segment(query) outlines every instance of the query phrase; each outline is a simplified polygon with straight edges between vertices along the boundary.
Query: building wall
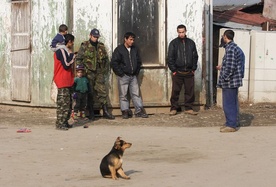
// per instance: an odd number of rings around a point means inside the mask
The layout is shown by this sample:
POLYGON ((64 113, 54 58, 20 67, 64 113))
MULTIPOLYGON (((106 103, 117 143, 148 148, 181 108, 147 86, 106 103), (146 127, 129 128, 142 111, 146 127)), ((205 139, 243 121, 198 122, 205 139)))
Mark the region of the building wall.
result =
MULTIPOLYGON (((0 63, 1 67, 0 78, 1 83, 0 86, 1 91, 0 94, 0 103, 25 105, 40 106, 55 106, 54 102, 50 98, 50 87, 53 75, 53 53, 49 47, 51 41, 58 31, 58 26, 62 23, 67 23, 68 0, 53 0, 49 1, 35 0, 29 1, 31 8, 31 24, 30 28, 31 44, 31 78, 30 82, 31 86, 31 102, 22 102, 12 101, 11 96, 11 52, 11 29, 13 28, 13 24, 11 21, 11 1, 0 0, 1 5, 0 10, 0 27, 1 31, 0 36, 1 36, 0 43, 0 63)), ((27 81, 29 80, 22 80, 22 84, 27 81)))
POLYGON ((32 100, 31 105, 44 106, 52 106, 56 104, 50 99, 50 89, 51 83, 53 76, 53 53, 50 49, 50 45, 53 38, 58 32, 58 28, 60 24, 64 23, 68 25, 67 15, 68 7, 68 0, 53 0, 49 1, 37 0, 32 0, 31 4, 32 10, 31 9, 32 29, 31 33, 32 39, 32 49, 31 53, 32 57, 32 100))
POLYGON ((276 32, 258 31, 251 31, 251 53, 250 60, 249 93, 249 101, 253 103, 266 102, 276 102, 276 59, 275 46, 273 42, 270 41, 276 41, 276 32))
MULTIPOLYGON (((98 0, 92 2, 88 1, 80 3, 76 0, 74 2, 74 33, 77 39, 75 43, 75 49, 77 51, 82 41, 87 40, 90 30, 95 27, 99 29, 101 33, 100 41, 104 42, 109 52, 110 58, 111 58, 113 48, 112 44, 117 41, 113 41, 112 30, 116 19, 112 9, 113 5, 111 1, 107 0, 104 1, 98 0), (94 15, 90 13, 94 11, 94 15)), ((204 3, 202 1, 186 0, 178 0, 177 4, 181 4, 181 6, 175 6, 175 2, 171 1, 167 1, 167 19, 166 32, 167 34, 165 48, 167 49, 169 42, 177 36, 176 27, 180 24, 186 24, 188 31, 187 35, 196 42, 199 56, 198 69, 196 72, 196 87, 197 103, 202 103, 200 95, 202 88, 202 58, 201 60, 202 52, 202 33, 203 25, 202 16, 204 3)), ((157 68, 145 68, 142 71, 139 77, 142 97, 146 106, 169 105, 169 100, 171 88, 171 73, 167 68, 163 69, 157 68), (153 89, 149 92, 149 88, 153 89)), ((118 107, 119 105, 116 77, 111 70, 111 74, 109 78, 110 98, 113 106, 118 107)), ((180 98, 183 102, 183 97, 180 98)))
MULTIPOLYGON (((243 51, 245 55, 245 73, 243 81, 243 86, 239 88, 239 101, 243 103, 244 102, 256 103, 269 102, 276 103, 276 75, 275 77, 276 69, 275 61, 276 57, 273 43, 269 42, 276 40, 276 33, 268 31, 251 31, 239 30, 233 29, 235 33, 234 41, 238 44, 243 51)), ((222 90, 218 88, 217 93, 217 105, 222 107, 222 90)), ((220 47, 219 52, 219 64, 222 64, 222 59, 225 53, 225 49, 220 47)), ((222 35, 226 29, 220 29, 220 34, 222 35)))
POLYGON ((10 49, 10 35, 11 31, 10 16, 11 8, 9 3, 3 0, 1 0, 0 3, 1 3, 0 12, 0 31, 1 29, 0 36, 0 86, 0 101, 10 100, 10 49))
MULTIPOLYGON (((0 48, 0 65, 2 65, 0 76, 1 85, 0 86, 0 103, 14 104, 36 106, 55 106, 55 104, 50 98, 50 89, 53 73, 53 52, 48 48, 52 39, 58 31, 58 26, 63 23, 67 24, 75 36, 75 52, 79 49, 81 42, 87 40, 91 29, 97 27, 100 31, 102 36, 100 39, 106 46, 111 59, 113 48, 114 38, 116 38, 116 33, 114 33, 114 23, 117 19, 114 15, 114 5, 118 2, 115 0, 95 0, 91 1, 71 0, 50 0, 46 1, 40 0, 30 0, 31 6, 31 42, 32 46, 31 51, 31 103, 11 101, 11 95, 10 80, 11 76, 10 49, 10 31, 12 27, 11 18, 11 1, 0 0, 1 5, 0 10, 0 27, 1 31, 0 48)), ((201 94, 202 90, 202 47, 203 13, 204 1, 190 0, 179 0, 175 1, 167 0, 167 12, 163 12, 166 17, 166 25, 165 29, 166 35, 164 47, 166 52, 169 43, 173 38, 177 37, 176 27, 180 24, 185 24, 188 30, 187 35, 196 42, 199 56, 198 70, 196 72, 196 103, 203 103, 201 94)), ((142 97, 146 106, 168 106, 171 89, 171 72, 166 68, 149 68, 145 67, 142 71, 139 77, 142 97)), ((112 72, 108 78, 111 104, 117 108, 119 105, 116 79, 112 72)), ((24 84, 24 79, 21 83, 24 84)))

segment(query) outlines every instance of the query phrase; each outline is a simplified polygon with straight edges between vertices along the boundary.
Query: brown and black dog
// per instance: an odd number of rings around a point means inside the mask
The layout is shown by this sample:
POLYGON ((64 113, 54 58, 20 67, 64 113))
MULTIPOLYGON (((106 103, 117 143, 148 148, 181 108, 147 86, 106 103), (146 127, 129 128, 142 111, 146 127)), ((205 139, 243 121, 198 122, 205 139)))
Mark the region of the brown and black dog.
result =
POLYGON ((126 179, 130 179, 130 177, 125 174, 122 167, 123 161, 122 157, 126 148, 130 148, 132 144, 133 143, 128 143, 123 140, 121 140, 121 137, 118 137, 115 142, 114 145, 111 150, 102 160, 100 166, 100 170, 103 177, 107 178, 111 178, 115 180, 118 179, 117 174, 118 173, 122 178, 126 179))

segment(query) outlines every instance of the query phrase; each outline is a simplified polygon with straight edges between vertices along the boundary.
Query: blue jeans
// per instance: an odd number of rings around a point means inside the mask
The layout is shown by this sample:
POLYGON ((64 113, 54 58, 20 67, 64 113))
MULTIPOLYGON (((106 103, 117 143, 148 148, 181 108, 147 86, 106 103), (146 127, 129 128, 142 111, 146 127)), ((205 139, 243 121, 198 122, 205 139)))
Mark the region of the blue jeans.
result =
POLYGON ((129 109, 129 101, 127 97, 128 91, 128 89, 134 106, 135 108, 135 114, 136 114, 141 111, 141 110, 143 107, 143 105, 141 97, 139 92, 140 92, 138 84, 137 77, 136 76, 132 76, 124 75, 123 77, 117 76, 118 83, 119 95, 120 105, 121 111, 124 111, 129 109))
POLYGON ((226 120, 226 121, 225 125, 234 128, 236 128, 238 124, 239 118, 239 111, 238 92, 238 88, 227 89, 223 88, 222 91, 223 104, 223 108, 226 120))

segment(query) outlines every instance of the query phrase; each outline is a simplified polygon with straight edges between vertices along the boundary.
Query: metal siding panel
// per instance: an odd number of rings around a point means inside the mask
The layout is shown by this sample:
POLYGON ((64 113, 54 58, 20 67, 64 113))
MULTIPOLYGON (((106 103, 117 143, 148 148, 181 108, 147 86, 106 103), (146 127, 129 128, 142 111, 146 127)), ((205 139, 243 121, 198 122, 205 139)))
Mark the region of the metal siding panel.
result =
POLYGON ((237 44, 243 51, 245 55, 245 72, 243 82, 243 86, 239 88, 239 94, 240 100, 241 102, 245 102, 248 101, 249 83, 249 71, 250 49, 250 32, 245 30, 234 30, 235 34, 234 40, 237 44))
POLYGON ((276 54, 275 43, 271 41, 276 41, 276 33, 274 32, 268 32, 267 34, 266 32, 265 43, 265 68, 267 69, 271 69, 276 70, 276 54))
POLYGON ((225 6, 229 5, 227 6, 240 5, 247 5, 247 6, 255 4, 260 2, 262 0, 226 0, 228 1, 224 0, 213 0, 213 5, 216 6, 225 6))
POLYGON ((251 57, 250 76, 249 95, 250 101, 254 103, 265 102, 276 102, 276 83, 275 85, 276 78, 275 73, 276 75, 275 52, 275 47, 271 41, 275 41, 276 37, 276 33, 261 31, 252 31, 251 34, 252 38, 251 57))

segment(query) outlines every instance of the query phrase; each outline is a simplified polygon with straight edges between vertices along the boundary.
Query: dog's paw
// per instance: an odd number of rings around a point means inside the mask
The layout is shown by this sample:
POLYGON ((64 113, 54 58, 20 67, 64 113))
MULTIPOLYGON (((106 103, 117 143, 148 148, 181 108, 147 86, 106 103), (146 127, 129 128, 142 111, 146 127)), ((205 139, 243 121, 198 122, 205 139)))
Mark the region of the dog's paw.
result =
POLYGON ((129 176, 125 176, 124 179, 130 179, 130 177, 129 176))

